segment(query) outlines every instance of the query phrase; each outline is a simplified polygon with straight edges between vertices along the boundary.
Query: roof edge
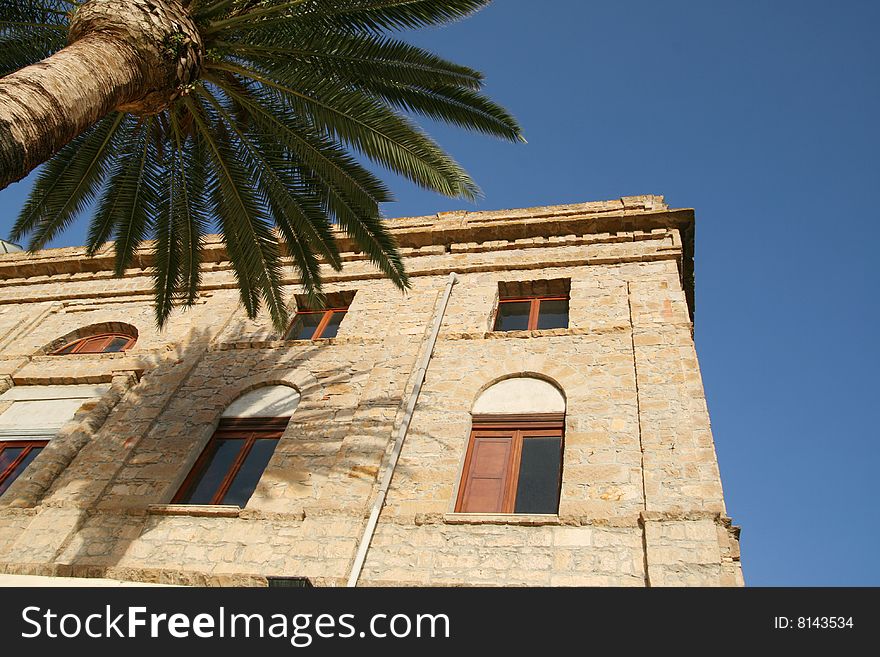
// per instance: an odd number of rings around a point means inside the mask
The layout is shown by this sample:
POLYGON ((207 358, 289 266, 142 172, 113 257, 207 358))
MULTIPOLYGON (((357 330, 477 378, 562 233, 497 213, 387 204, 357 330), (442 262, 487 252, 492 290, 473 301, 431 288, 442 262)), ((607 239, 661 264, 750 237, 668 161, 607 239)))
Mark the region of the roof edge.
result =
MULTIPOLYGON (((501 239, 510 240, 557 236, 610 233, 676 228, 680 230, 683 252, 679 270, 692 318, 694 309, 694 209, 671 209, 660 195, 624 196, 616 200, 486 211, 452 211, 423 216, 385 219, 399 246, 411 248, 467 242, 483 242, 501 239)), ((0 260, 0 280, 16 278, 114 270, 114 256, 111 244, 107 244, 89 258, 83 246, 40 250, 34 253, 7 253, 0 260)), ((221 235, 210 235, 206 237, 202 263, 216 263, 228 260, 221 235)), ((146 268, 152 266, 151 243, 146 242, 135 252, 131 267, 146 268)), ((341 252, 358 252, 355 243, 340 230, 335 230, 341 252)))

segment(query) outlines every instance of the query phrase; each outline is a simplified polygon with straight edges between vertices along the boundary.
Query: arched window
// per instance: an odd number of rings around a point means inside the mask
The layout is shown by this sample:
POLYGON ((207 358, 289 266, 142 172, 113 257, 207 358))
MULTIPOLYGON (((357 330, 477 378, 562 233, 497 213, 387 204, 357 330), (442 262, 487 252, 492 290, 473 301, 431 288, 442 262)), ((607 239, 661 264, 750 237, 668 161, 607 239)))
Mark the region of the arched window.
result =
POLYGON ((136 337, 118 333, 108 333, 80 338, 65 344, 60 348, 52 352, 52 355, 108 353, 122 352, 128 349, 134 345, 136 341, 136 337))
POLYGON ((86 400, 100 398, 109 388, 108 384, 93 385, 34 385, 14 386, 0 395, 0 404, 5 408, 0 415, 0 496, 14 482, 49 443, 64 424, 71 420, 86 400))
POLYGON ((42 353, 53 355, 88 354, 123 352, 133 347, 138 338, 138 331, 136 327, 130 324, 122 322, 104 322, 79 328, 59 338, 43 348, 42 353))
POLYGON ((507 513, 556 514, 558 509, 561 482, 564 429, 565 400, 558 388, 543 380, 529 377, 505 379, 485 390, 476 401, 473 410, 472 427, 456 507, 456 512, 477 513, 507 513))
POLYGON ((291 387, 278 385, 259 388, 244 394, 226 408, 217 429, 172 501, 181 504, 216 504, 245 506, 253 493, 300 398, 299 393, 291 387))

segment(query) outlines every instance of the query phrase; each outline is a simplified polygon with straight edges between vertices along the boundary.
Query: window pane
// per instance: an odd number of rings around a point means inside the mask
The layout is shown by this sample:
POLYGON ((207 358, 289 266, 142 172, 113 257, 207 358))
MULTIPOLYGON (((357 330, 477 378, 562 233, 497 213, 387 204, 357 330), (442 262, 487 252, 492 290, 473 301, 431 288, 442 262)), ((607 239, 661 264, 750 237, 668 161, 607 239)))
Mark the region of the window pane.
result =
POLYGON ((26 448, 22 447, 5 447, 0 452, 0 474, 2 474, 22 452, 26 448))
POLYGON ((343 311, 341 312, 333 312, 327 325, 320 336, 322 338, 329 338, 336 337, 340 323, 347 313, 343 311))
MULTIPOLYGON (((15 480, 28 466, 38 454, 42 451, 43 447, 32 447, 19 464, 15 468, 7 478, 0 482, 0 495, 2 495, 15 480)), ((9 450, 4 450, 0 458, 0 472, 4 469, 2 463, 3 459, 7 456, 7 452, 16 451, 19 452, 10 459, 9 463, 5 463, 6 467, 10 464, 15 457, 23 451, 23 448, 13 448, 9 450)))
POLYGON ((110 342, 103 350, 104 353, 110 353, 121 352, 129 342, 129 338, 125 337, 114 337, 110 342))
POLYGON ((105 351, 104 346, 109 337, 105 335, 92 338, 85 340, 81 343, 81 347, 77 351, 77 353, 102 353, 105 351))
POLYGON ((558 512, 559 488, 559 478, 561 466, 561 437, 525 437, 522 446, 521 460, 514 513, 554 513, 558 512))
POLYGON ((223 499, 222 504, 233 504, 244 507, 254 491, 274 451, 278 441, 274 439, 257 439, 223 499))
POLYGON ((569 299, 560 299, 558 300, 544 300, 540 301, 537 328, 541 329, 568 328, 569 299))
POLYGON ((54 353, 61 355, 62 354, 70 354, 77 345, 78 344, 75 342, 69 344, 62 349, 54 353))
POLYGON ((244 443, 244 439, 220 439, 210 442, 208 449, 213 451, 204 462, 201 473, 197 474, 195 479, 189 490, 179 499, 179 503, 202 504, 210 504, 213 498, 230 469, 244 443))
POLYGON ((286 339, 310 339, 313 337, 315 330, 321 321, 324 313, 297 313, 295 320, 286 339))
POLYGON ((508 478, 508 466, 512 449, 513 435, 508 436, 474 436, 469 471, 463 484, 464 488, 459 511, 463 512, 496 513, 503 511, 508 478))
POLYGON ((495 331, 528 330, 528 324, 531 301, 523 301, 521 302, 500 302, 495 327, 495 331))

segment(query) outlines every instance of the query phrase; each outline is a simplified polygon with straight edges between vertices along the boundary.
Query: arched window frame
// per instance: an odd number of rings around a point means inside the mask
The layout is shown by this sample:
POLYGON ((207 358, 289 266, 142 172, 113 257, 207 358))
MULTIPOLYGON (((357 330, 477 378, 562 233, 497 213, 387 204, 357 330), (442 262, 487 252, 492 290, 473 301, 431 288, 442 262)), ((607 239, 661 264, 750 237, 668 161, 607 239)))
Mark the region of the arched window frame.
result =
MULTIPOLYGON (((243 508, 247 505, 266 469, 300 399, 299 392, 293 387, 268 385, 253 389, 241 395, 228 405, 216 429, 171 501, 172 504, 211 505, 234 505, 243 508), (264 388, 289 388, 290 400, 282 399, 286 404, 293 406, 288 413, 278 416, 252 416, 246 412, 240 417, 225 417, 235 405, 251 394, 264 388), (253 449, 260 442, 273 441, 271 449, 260 454, 253 449), (235 448, 235 443, 239 443, 230 460, 230 449, 223 456, 219 455, 221 448, 228 444, 235 448), (255 461, 249 461, 250 456, 255 456, 255 461), (239 486, 238 490, 233 490, 233 485, 239 486)), ((265 411, 265 405, 259 409, 265 411)))
POLYGON ((112 353, 123 352, 131 348, 135 343, 137 338, 133 336, 120 333, 101 333, 103 334, 92 335, 81 337, 67 343, 55 350, 51 352, 51 355, 65 355, 85 353, 93 354, 100 353, 112 353), (125 342, 117 349, 107 350, 115 340, 124 340, 125 342))
POLYGON ((455 509, 458 513, 547 514, 557 514, 561 489, 564 446, 564 412, 526 415, 478 415, 473 417, 470 437, 464 463, 455 509), (536 439, 558 441, 558 466, 555 470, 543 473, 547 481, 542 487, 545 497, 552 497, 551 505, 540 510, 527 510, 519 508, 524 487, 523 468, 523 452, 526 442, 536 439), (497 475, 482 478, 498 482, 497 496, 493 505, 488 507, 484 505, 486 500, 474 500, 474 484, 481 474, 497 475), (477 453, 483 445, 495 451, 488 459, 494 462, 501 456, 503 467, 494 472, 482 473, 477 470, 477 453))
POLYGON ((536 376, 511 377, 528 380, 543 390, 542 394, 529 395, 530 389, 505 383, 508 379, 502 379, 483 390, 475 402, 472 423, 454 509, 456 513, 523 514, 557 514, 561 493, 565 424, 565 396, 556 385, 536 376), (527 413, 506 412, 510 393, 531 411, 527 413), (488 412, 494 408, 503 408, 504 412, 488 412), (542 406, 552 412, 540 412, 542 406))

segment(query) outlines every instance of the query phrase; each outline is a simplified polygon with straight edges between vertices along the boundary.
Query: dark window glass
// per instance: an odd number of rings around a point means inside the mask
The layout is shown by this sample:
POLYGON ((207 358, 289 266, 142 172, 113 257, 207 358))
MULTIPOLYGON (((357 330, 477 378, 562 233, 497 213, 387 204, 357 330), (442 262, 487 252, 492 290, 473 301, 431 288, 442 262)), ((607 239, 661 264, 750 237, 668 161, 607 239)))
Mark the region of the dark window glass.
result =
POLYGON ((0 474, 2 474, 18 457, 24 450, 24 447, 5 447, 0 452, 0 474))
POLYGON ((13 470, 0 480, 0 495, 2 495, 15 480, 28 466, 33 460, 42 450, 43 446, 33 446, 28 449, 24 447, 15 447, 3 449, 0 453, 0 475, 2 475, 11 464, 27 449, 27 452, 22 460, 17 464, 13 470))
POLYGON ((275 418, 245 418, 224 419, 171 503, 190 504, 219 504, 245 506, 253 493, 272 455, 289 417, 275 418))
POLYGON ((557 512, 559 499, 559 478, 561 467, 561 437, 524 437, 522 445, 521 459, 514 511, 516 513, 542 513, 551 514, 557 512))
POLYGON ((559 299, 557 300, 540 300, 539 313, 537 323, 537 329, 568 328, 569 304, 568 299, 559 299))
POLYGON ((256 439, 253 445, 221 502, 223 504, 232 504, 244 507, 254 491, 274 451, 278 441, 274 439, 256 439))
POLYGON ((500 302, 495 327, 495 331, 527 330, 528 326, 531 302, 529 301, 524 301, 520 302, 500 302))
POLYGON ((115 337, 104 347, 103 352, 106 353, 114 353, 123 351, 129 341, 129 338, 119 337, 115 337))
POLYGON ((324 316, 324 313, 317 312, 315 313, 297 313, 296 317, 289 333, 286 339, 311 339, 324 316))
POLYGON ((344 312, 333 312, 328 322, 320 336, 322 338, 331 338, 336 337, 341 322, 347 313, 344 312))
POLYGON ((75 342, 66 346, 60 350, 54 353, 61 355, 62 354, 68 354, 72 352, 76 347, 79 344, 75 342))
POLYGON ((210 504, 236 459, 244 444, 244 439, 218 439, 213 441, 208 445, 212 452, 203 462, 200 474, 196 476, 188 491, 177 501, 181 503, 198 504, 210 504))

